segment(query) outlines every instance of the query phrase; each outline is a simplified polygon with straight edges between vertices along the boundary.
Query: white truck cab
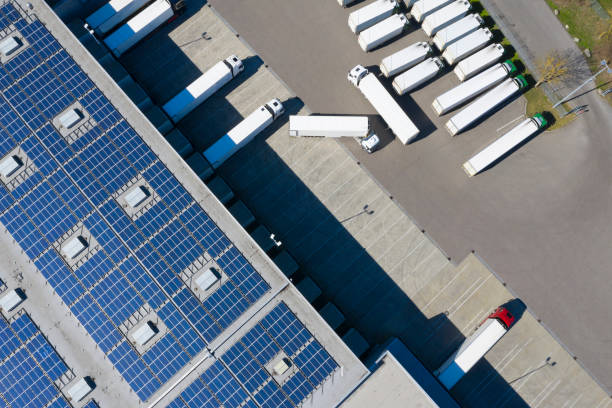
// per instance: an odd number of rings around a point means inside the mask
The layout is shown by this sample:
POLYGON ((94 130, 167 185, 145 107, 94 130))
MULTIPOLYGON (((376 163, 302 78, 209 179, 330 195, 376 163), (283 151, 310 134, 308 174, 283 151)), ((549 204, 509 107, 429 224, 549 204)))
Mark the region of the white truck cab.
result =
POLYGON ((367 137, 360 140, 360 144, 363 150, 364 150, 370 154, 377 150, 380 144, 380 140, 378 136, 376 134, 372 134, 367 137))

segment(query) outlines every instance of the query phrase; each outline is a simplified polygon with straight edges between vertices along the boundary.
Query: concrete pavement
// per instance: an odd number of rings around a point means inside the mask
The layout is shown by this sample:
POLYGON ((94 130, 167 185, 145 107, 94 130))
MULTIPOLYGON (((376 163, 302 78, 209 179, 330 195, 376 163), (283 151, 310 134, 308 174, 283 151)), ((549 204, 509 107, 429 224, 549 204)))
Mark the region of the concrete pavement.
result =
MULTIPOLYGON (((607 245, 612 237, 612 227, 604 221, 612 216, 612 190, 609 186, 612 170, 609 128, 610 109, 590 94, 586 95, 591 111, 561 131, 542 134, 525 145, 507 159, 481 175, 469 180, 460 169, 460 164, 499 134, 495 130, 507 122, 502 115, 510 109, 521 110, 522 97, 473 130, 452 139, 445 133, 429 106, 431 99, 426 89, 404 98, 410 114, 425 128, 426 137, 406 148, 395 141, 372 156, 364 155, 353 142, 345 145, 354 155, 456 263, 472 250, 476 251, 543 320, 608 389, 612 389, 612 332, 606 323, 612 304, 609 294, 612 289, 609 273, 612 257, 607 245)), ((364 54, 346 25, 347 10, 341 9, 334 1, 260 0, 238 1, 212 0, 211 3, 303 100, 314 112, 353 113, 372 113, 371 108, 359 93, 346 82, 346 71, 358 63, 375 65, 384 56, 417 40, 420 30, 373 53, 364 54)), ((495 2, 514 26, 512 30, 525 36, 523 42, 535 37, 542 48, 567 47, 569 38, 554 28, 563 29, 542 1, 495 2)), ((447 75, 430 86, 450 80, 447 75)))

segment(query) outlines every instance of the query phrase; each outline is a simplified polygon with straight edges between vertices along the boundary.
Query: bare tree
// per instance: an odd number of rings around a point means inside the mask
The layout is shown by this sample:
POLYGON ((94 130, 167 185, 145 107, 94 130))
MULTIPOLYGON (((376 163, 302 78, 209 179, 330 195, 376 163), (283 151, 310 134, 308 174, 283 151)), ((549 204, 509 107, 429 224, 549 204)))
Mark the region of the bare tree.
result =
POLYGON ((537 63, 540 78, 535 85, 537 87, 544 83, 560 83, 567 84, 578 81, 588 76, 590 72, 585 60, 579 51, 571 49, 560 51, 555 50, 550 53, 542 60, 537 63))

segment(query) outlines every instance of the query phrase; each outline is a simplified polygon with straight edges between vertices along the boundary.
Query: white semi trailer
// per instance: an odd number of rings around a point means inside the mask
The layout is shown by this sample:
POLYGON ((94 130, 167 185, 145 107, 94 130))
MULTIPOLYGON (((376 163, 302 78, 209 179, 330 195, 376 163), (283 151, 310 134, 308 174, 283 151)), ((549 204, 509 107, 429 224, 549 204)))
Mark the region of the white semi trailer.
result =
POLYGON ((388 78, 397 74, 417 64, 425 59, 432 51, 431 46, 425 42, 417 42, 383 59, 380 66, 383 75, 388 78))
POLYGON ((358 43, 363 50, 367 52, 400 35, 408 24, 408 20, 404 14, 395 14, 367 29, 361 32, 358 37, 358 43))
POLYGON ((476 30, 484 23, 482 18, 477 14, 471 14, 464 17, 458 21, 442 29, 436 33, 433 39, 433 42, 440 51, 444 51, 447 46, 476 30))
POLYGON ((495 43, 487 46, 481 50, 459 62, 455 68, 454 71, 460 81, 466 80, 492 65, 501 59, 505 51, 504 47, 500 44, 495 43))
POLYGON ((393 132, 400 140, 403 144, 407 144, 419 135, 419 130, 380 82, 376 76, 359 64, 348 73, 347 79, 362 92, 365 97, 372 105, 393 132))
POLYGON ((377 0, 349 14, 348 21, 349 27, 353 33, 358 34, 362 31, 391 16, 399 9, 398 3, 394 0, 377 0))
POLYGON ((508 132, 496 140, 464 163, 462 167, 470 178, 483 170, 538 131, 547 126, 547 120, 540 114, 536 114, 532 117, 526 119, 508 132))
POLYGON ((115 56, 119 57, 156 29, 173 17, 174 11, 168 0, 157 0, 141 11, 104 39, 104 43, 115 56))
POLYGON ((457 0, 429 15, 424 19, 421 26, 425 33, 430 37, 437 33, 438 31, 463 18, 471 9, 471 3, 467 0, 457 0))
POLYGON ((370 128, 368 116, 304 116, 292 115, 289 119, 289 135, 299 137, 309 136, 316 137, 367 137, 370 128))
POLYGON ((392 85, 396 92, 400 95, 407 93, 429 80, 435 77, 444 67, 443 63, 438 57, 433 57, 422 62, 395 78, 392 85))
POLYGON ((490 314, 487 318, 472 335, 465 339, 461 346, 445 362, 434 374, 446 389, 450 390, 510 329, 516 319, 506 308, 500 307, 490 314))
POLYGON ((413 5, 410 14, 414 18, 416 22, 421 23, 425 17, 454 1, 455 0, 417 0, 413 5))
POLYGON ((241 148, 249 142, 275 120, 285 112, 284 108, 280 100, 275 98, 258 108, 218 140, 214 144, 204 151, 203 155, 215 170, 217 168, 241 148))
POLYGON ((443 53, 442 56, 445 60, 451 66, 482 48, 491 40, 493 36, 489 29, 485 27, 486 28, 481 28, 467 35, 461 39, 448 46, 443 53))
POLYGON ((93 30, 97 35, 101 36, 105 35, 118 25, 127 19, 133 14, 150 2, 150 0, 110 0, 110 1, 86 18, 87 27, 93 30))
POLYGON ((234 54, 224 60, 217 63, 185 88, 166 103, 162 108, 175 124, 177 123, 208 98, 244 70, 244 66, 241 60, 234 54))
POLYGON ((528 85, 524 77, 519 75, 515 78, 509 78, 477 99, 461 111, 454 115, 446 124, 447 130, 454 136, 464 130, 477 120, 528 85))
POLYGON ((516 72, 516 66, 510 61, 497 64, 490 68, 439 96, 433 101, 432 106, 439 116, 444 114, 462 105, 491 87, 497 84, 510 75, 516 72))

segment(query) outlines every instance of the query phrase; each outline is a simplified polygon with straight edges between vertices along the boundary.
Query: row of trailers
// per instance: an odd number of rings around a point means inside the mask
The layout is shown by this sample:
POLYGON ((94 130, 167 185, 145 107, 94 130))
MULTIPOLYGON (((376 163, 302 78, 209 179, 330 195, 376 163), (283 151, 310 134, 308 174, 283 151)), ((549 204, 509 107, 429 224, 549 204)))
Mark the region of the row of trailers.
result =
MULTIPOLYGON (((115 56, 119 57, 162 25, 168 22, 184 8, 182 1, 172 2, 164 0, 112 0, 86 18, 86 28, 103 41, 115 56)), ((175 125, 216 92, 245 70, 243 62, 237 55, 233 55, 215 64, 162 106, 162 109, 175 125)), ((276 98, 258 108, 220 138, 202 154, 215 170, 237 151, 284 113, 284 108, 280 100, 276 98)))
MULTIPOLYGON (((350 29, 357 34, 362 49, 368 51, 390 41, 401 34, 411 19, 420 24, 424 32, 431 38, 431 42, 417 42, 383 59, 380 65, 381 72, 385 78, 392 79, 392 87, 399 96, 409 93, 437 76, 448 65, 461 83, 434 99, 432 106, 438 117, 464 106, 446 122, 445 127, 452 137, 466 130, 528 86, 523 76, 513 77, 517 70, 512 61, 500 62, 505 53, 504 47, 497 43, 490 44, 493 35, 478 14, 471 13, 471 3, 467 0, 404 0, 404 8, 410 12, 402 15, 400 4, 395 0, 376 0, 349 14, 348 23, 350 29), (441 55, 433 56, 435 47, 441 55)), ((416 139, 420 131, 375 75, 359 64, 348 73, 348 80, 360 90, 403 144, 407 144, 416 139)), ((547 125, 546 121, 540 114, 527 119, 465 163, 463 167, 470 177, 482 171, 529 137, 547 125)), ((339 0, 341 5, 346 6, 351 1, 339 0)))

